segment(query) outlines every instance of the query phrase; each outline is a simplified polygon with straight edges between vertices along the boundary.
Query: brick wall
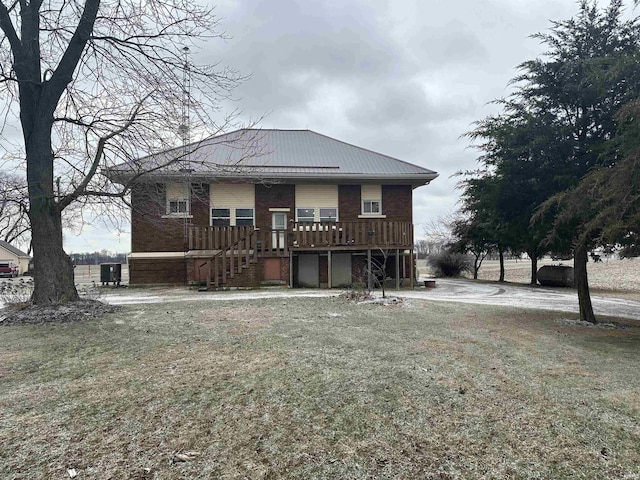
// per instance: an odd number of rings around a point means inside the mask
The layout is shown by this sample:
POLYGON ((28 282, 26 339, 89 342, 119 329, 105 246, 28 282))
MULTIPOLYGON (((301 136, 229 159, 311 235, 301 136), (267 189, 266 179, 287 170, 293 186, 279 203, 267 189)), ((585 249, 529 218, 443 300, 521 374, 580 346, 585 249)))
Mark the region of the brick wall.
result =
POLYGON ((386 217, 387 220, 393 221, 412 222, 412 189, 410 185, 382 185, 382 212, 386 217))
POLYGON ((178 259, 129 259, 129 282, 131 285, 142 284, 185 284, 185 271, 186 267, 184 258, 178 259))
POLYGON ((328 257, 324 255, 319 255, 319 282, 321 286, 328 284, 328 257))
POLYGON ((227 276, 227 280, 223 286, 232 288, 241 287, 253 287, 255 288, 259 286, 260 279, 262 276, 262 266, 261 262, 249 264, 248 268, 243 269, 242 274, 236 274, 233 279, 227 276))
POLYGON ((192 184, 191 191, 191 213, 193 217, 191 221, 193 225, 202 226, 208 226, 210 223, 210 199, 209 184, 203 183, 205 184, 192 184))
POLYGON ((361 213, 361 188, 359 184, 357 185, 338 185, 339 207, 339 217, 340 221, 359 221, 358 217, 361 213))
POLYGON ((281 272, 280 270, 281 275, 280 279, 288 285, 290 280, 290 262, 289 258, 284 258, 284 257, 280 259, 281 264, 280 262, 281 272))
MULTIPOLYGON (((131 221, 132 235, 132 252, 152 252, 183 251, 185 247, 184 230, 185 218, 162 218, 166 213, 165 184, 138 184, 132 191, 132 217, 131 221)), ((205 184, 193 184, 192 188, 191 201, 191 211, 193 218, 186 219, 189 225, 209 225, 209 186, 205 184)))
MULTIPOLYGON (((262 266, 260 261, 256 263, 251 263, 243 269, 241 273, 236 273, 233 279, 228 275, 223 287, 257 287, 262 277, 262 266)), ((191 258, 187 260, 188 278, 188 283, 205 283, 210 272, 207 266, 198 267, 207 262, 207 258, 191 258)), ((213 278, 212 283, 213 286, 213 278)))
POLYGON ((280 184, 276 184, 269 186, 258 184, 255 187, 256 226, 262 228, 271 228, 272 224, 272 212, 269 211, 269 208, 290 208, 290 212, 288 215, 288 220, 295 219, 295 185, 280 184))

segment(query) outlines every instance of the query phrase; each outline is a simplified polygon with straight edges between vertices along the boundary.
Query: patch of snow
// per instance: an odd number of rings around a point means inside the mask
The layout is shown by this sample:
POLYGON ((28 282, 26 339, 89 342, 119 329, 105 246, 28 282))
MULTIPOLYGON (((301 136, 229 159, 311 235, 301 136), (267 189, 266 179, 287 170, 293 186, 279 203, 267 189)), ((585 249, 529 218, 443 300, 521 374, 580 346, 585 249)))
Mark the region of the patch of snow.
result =
POLYGON ((560 319, 555 322, 566 325, 589 327, 592 327, 608 329, 616 329, 625 328, 625 327, 611 323, 598 323, 594 324, 589 322, 576 319, 560 319))

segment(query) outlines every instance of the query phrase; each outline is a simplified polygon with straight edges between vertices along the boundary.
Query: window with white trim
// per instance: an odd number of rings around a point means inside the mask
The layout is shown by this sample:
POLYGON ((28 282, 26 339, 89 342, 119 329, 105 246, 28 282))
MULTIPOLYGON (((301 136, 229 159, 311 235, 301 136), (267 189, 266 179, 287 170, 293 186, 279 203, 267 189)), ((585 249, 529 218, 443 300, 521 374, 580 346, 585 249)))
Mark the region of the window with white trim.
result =
POLYGON ((211 226, 250 226, 254 225, 254 208, 240 208, 230 207, 228 208, 213 208, 211 211, 211 226))
POLYGON ((297 221, 300 222, 314 222, 315 220, 315 209, 313 208, 298 208, 297 210, 296 208, 296 213, 297 221))
POLYGON ((189 184, 185 183, 170 183, 166 185, 166 214, 171 215, 180 216, 189 214, 189 184))
POLYGON ((363 200, 363 205, 362 212, 364 215, 371 214, 379 214, 381 213, 380 202, 379 200, 363 200))
POLYGON ((313 208, 296 208, 296 218, 297 222, 321 222, 325 223, 336 222, 338 219, 338 208, 315 207, 313 208))
POLYGON ((382 204, 381 200, 382 196, 382 192, 381 185, 361 185, 361 201, 362 215, 382 215, 382 204))
POLYGON ((320 222, 336 222, 337 220, 337 208, 320 208, 319 211, 319 216, 320 222))
POLYGON ((213 208, 212 211, 212 226, 231 226, 231 214, 230 216, 231 210, 228 208, 213 208))
POLYGON ((249 226, 254 225, 254 209, 250 208, 236 208, 235 211, 235 226, 249 226))

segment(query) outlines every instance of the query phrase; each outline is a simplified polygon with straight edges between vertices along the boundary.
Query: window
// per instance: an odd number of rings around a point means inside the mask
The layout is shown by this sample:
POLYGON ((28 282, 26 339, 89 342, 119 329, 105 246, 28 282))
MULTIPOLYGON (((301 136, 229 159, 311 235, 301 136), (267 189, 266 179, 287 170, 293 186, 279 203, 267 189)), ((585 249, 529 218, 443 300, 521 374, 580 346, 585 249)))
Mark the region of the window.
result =
POLYGON ((185 200, 169 200, 169 209, 168 214, 188 214, 188 202, 185 200))
POLYGON ((228 208, 212 208, 211 221, 212 226, 250 226, 254 225, 254 208, 237 208, 232 207, 228 208))
POLYGON ((218 208, 214 208, 212 211, 212 226, 229 226, 231 218, 230 213, 230 209, 218 208))
POLYGON ((320 208, 319 211, 320 217, 320 221, 323 222, 335 222, 337 219, 337 209, 335 208, 320 208))
POLYGON ((235 212, 235 220, 236 218, 235 225, 238 226, 250 226, 254 224, 254 210, 250 208, 238 208, 235 212))
POLYGON ((170 183, 166 185, 166 213, 169 215, 180 216, 189 215, 189 185, 186 183, 170 183))
POLYGON ((316 209, 310 208, 299 208, 296 210, 297 220, 299 222, 314 222, 314 210, 316 209))
POLYGON ((374 214, 379 215, 381 212, 380 204, 380 200, 363 200, 363 214, 374 214))
POLYGON ((362 216, 382 216, 382 186, 378 184, 365 184, 361 186, 361 198, 362 216))
POLYGON ((318 207, 314 208, 300 208, 296 209, 297 222, 321 222, 325 223, 337 221, 338 209, 336 208, 331 208, 318 207))

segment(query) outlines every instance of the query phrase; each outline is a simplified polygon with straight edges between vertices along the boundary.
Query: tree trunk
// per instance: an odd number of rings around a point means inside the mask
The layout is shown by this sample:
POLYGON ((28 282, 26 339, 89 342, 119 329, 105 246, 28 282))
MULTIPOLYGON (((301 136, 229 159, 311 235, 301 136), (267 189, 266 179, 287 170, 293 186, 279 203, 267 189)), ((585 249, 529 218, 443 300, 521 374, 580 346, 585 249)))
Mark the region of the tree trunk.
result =
POLYGON ((73 265, 71 259, 63 250, 62 226, 60 212, 53 206, 46 206, 47 202, 31 201, 30 217, 33 237, 32 241, 34 260, 34 289, 31 301, 36 304, 57 304, 77 300, 79 296, 75 287, 73 265))
POLYGON ((500 265, 499 282, 504 282, 505 278, 505 274, 504 255, 504 250, 501 248, 499 248, 499 257, 500 265))
POLYGON ((51 152, 51 134, 50 123, 45 120, 41 123, 36 121, 36 126, 31 131, 29 136, 25 135, 27 160, 27 175, 30 207, 29 211, 32 233, 32 242, 34 261, 34 289, 31 301, 36 304, 51 305, 77 300, 79 296, 75 287, 73 266, 70 257, 63 251, 63 240, 61 211, 56 202, 53 184, 53 160, 51 152))
POLYGON ((596 324, 597 322, 594 314, 590 297, 587 272, 587 265, 588 259, 587 248, 585 244, 582 244, 575 248, 574 257, 574 282, 577 289, 578 295, 580 314, 580 320, 596 324))
POLYGON ((531 260, 531 273, 530 284, 532 285, 536 285, 537 283, 537 260, 538 262, 537 252, 533 251, 528 251, 527 253, 529 256, 531 260))

